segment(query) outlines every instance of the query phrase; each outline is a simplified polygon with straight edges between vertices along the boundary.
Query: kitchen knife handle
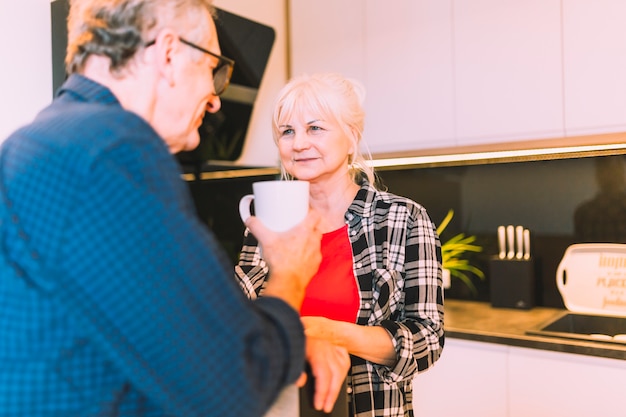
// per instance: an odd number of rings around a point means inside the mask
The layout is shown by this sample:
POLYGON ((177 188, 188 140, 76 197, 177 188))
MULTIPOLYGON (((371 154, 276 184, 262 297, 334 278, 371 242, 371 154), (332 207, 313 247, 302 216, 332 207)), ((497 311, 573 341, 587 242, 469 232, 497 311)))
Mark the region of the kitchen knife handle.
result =
POLYGON ((515 255, 514 238, 514 226, 512 225, 508 225, 506 229, 507 239, 507 244, 508 250, 507 255, 507 259, 513 259, 515 255))
POLYGON ((497 231, 498 237, 498 243, 499 253, 498 255, 499 259, 505 259, 506 257, 506 244, 505 229, 505 225, 504 227, 503 225, 498 227, 497 231))
POLYGON ((526 260, 530 260, 530 233, 529 229, 524 229, 523 233, 524 249, 524 254, 523 258, 526 260))
POLYGON ((524 230, 523 226, 518 225, 515 229, 516 239, 516 249, 517 249, 515 257, 520 260, 523 258, 524 251, 523 240, 523 232, 524 230))

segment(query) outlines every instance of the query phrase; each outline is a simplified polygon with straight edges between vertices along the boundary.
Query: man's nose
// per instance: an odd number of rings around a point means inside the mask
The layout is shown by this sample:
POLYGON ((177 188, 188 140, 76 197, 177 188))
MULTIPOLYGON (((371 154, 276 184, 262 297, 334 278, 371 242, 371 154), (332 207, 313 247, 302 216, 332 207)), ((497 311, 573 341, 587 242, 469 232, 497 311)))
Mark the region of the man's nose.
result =
POLYGON ((214 113, 218 112, 221 107, 221 101, 218 95, 212 95, 208 102, 207 103, 206 107, 206 111, 210 113, 214 113))

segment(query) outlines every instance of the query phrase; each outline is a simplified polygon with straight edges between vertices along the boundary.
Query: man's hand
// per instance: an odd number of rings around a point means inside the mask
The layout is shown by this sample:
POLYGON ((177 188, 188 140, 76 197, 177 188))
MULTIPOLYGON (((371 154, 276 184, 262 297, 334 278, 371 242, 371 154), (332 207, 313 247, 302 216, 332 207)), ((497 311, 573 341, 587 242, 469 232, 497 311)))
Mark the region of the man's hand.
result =
POLYGON ((296 311, 300 310, 306 287, 319 268, 321 260, 321 234, 317 227, 320 220, 319 215, 311 210, 302 222, 286 232, 275 232, 269 229, 256 217, 252 216, 246 221, 246 225, 259 242, 262 250, 264 259, 269 267, 269 277, 264 292, 264 296, 274 296, 282 299, 291 305, 296 311))
MULTIPOLYGON (((330 342, 320 339, 307 337, 306 348, 306 356, 312 372, 315 381, 313 404, 317 410, 322 410, 328 414, 332 411, 340 390, 350 368, 350 358, 346 349, 332 344, 330 342)), ((301 378, 297 383, 304 384, 305 379, 301 378)))

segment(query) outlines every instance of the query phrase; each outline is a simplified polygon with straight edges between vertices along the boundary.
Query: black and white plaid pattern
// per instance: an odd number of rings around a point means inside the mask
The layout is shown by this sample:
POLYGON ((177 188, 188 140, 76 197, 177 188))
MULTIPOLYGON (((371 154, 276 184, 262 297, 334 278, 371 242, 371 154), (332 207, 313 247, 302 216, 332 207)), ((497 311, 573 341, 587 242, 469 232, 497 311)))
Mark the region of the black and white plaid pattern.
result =
MULTIPOLYGON (((443 316, 443 294, 441 276, 441 249, 435 226, 422 206, 406 198, 376 190, 364 180, 360 190, 345 215, 352 247, 355 274, 357 278, 361 301, 356 324, 385 327, 392 336, 398 359, 394 367, 387 367, 352 356, 352 366, 348 381, 348 389, 351 394, 351 412, 354 417, 375 416, 386 417, 413 416, 412 399, 412 379, 418 372, 428 369, 440 356, 444 343, 443 316)), ((249 297, 255 298, 262 292, 268 271, 267 266, 261 258, 256 239, 246 231, 239 262, 235 269, 240 284, 249 297)))

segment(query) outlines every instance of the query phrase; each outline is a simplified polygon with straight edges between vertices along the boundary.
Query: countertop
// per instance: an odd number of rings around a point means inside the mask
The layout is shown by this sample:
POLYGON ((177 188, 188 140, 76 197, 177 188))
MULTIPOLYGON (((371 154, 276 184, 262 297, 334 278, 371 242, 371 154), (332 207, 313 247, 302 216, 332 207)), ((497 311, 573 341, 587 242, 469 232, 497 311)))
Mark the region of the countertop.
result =
POLYGON ((444 318, 446 337, 460 339, 560 352, 626 360, 626 344, 609 342, 597 342, 556 337, 525 334, 527 330, 538 329, 548 322, 566 313, 568 310, 545 307, 537 307, 527 310, 500 308, 493 308, 490 303, 482 302, 446 299, 444 303, 444 318))

